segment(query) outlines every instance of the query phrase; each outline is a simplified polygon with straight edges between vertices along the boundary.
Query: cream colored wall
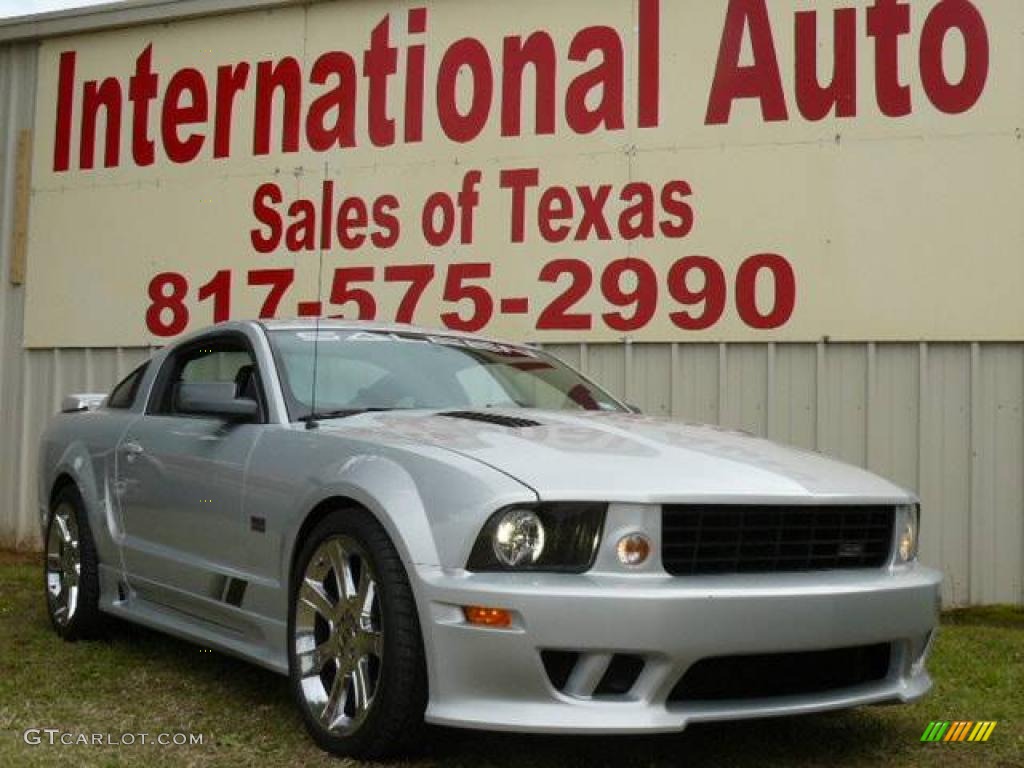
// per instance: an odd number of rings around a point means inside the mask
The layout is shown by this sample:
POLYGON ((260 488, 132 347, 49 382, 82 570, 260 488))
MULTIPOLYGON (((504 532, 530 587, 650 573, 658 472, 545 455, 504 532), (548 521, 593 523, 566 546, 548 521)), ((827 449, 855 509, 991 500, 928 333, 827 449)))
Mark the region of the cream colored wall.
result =
MULTIPOLYGON (((978 1, 990 52, 987 81, 978 102, 963 114, 944 114, 931 103, 923 87, 918 57, 923 27, 937 3, 912 3, 911 32, 900 40, 900 78, 910 89, 912 112, 898 119, 882 115, 875 94, 874 41, 866 35, 866 0, 817 3, 821 78, 827 80, 832 58, 832 8, 853 8, 856 15, 857 115, 811 122, 800 116, 794 99, 794 12, 806 4, 768 3, 789 120, 766 122, 755 99, 735 101, 728 125, 705 124, 723 29, 725 3, 661 1, 659 126, 638 128, 636 79, 641 53, 636 1, 473 3, 456 0, 429 4, 428 34, 407 35, 405 10, 379 0, 352 0, 127 28, 45 40, 40 50, 25 339, 30 347, 152 344, 144 322, 150 277, 168 268, 190 278, 190 329, 210 323, 213 311, 194 294, 219 269, 235 269, 232 316, 255 316, 265 291, 240 285, 249 267, 292 267, 298 277, 279 314, 294 315, 299 301, 317 298, 317 252, 256 254, 250 243, 254 190, 265 181, 279 182, 285 196, 318 199, 322 182, 330 178, 345 194, 399 196, 402 234, 394 250, 326 251, 326 275, 334 266, 481 261, 493 263, 492 293, 499 298, 530 296, 529 315, 496 314, 486 333, 547 341, 615 341, 626 335, 600 319, 611 307, 599 297, 600 272, 610 261, 630 256, 651 263, 659 275, 659 305, 650 323, 627 334, 635 341, 1020 340, 1024 337, 1024 282, 1021 143, 1018 134, 1024 109, 1019 30, 1024 27, 1024 4, 978 1), (83 80, 117 75, 125 89, 137 57, 150 43, 161 90, 179 67, 196 66, 213 86, 217 65, 251 62, 249 84, 236 103, 231 157, 214 160, 209 136, 197 161, 175 166, 158 149, 154 165, 139 168, 130 161, 131 107, 125 95, 120 167, 77 170, 78 131, 72 136, 72 170, 52 170, 59 54, 77 51, 76 126, 83 80), (428 45, 424 141, 411 145, 402 140, 404 52, 390 90, 390 112, 399 119, 395 146, 373 148, 366 134, 366 82, 358 83, 357 147, 316 153, 302 141, 300 152, 252 156, 255 63, 294 55, 307 75, 315 59, 326 50, 347 50, 359 66, 373 27, 389 13, 393 45, 422 42, 428 45), (558 48, 558 104, 563 105, 570 80, 593 65, 567 61, 571 36, 590 23, 612 26, 625 43, 625 128, 576 135, 566 126, 560 105, 555 135, 534 137, 532 106, 524 109, 524 136, 510 139, 498 135, 502 38, 547 29, 558 48), (539 167, 542 184, 614 185, 613 196, 629 181, 686 181, 692 187, 693 230, 683 238, 546 243, 535 234, 522 245, 509 242, 510 194, 498 188, 501 169, 539 167), (490 121, 480 137, 460 145, 440 133, 432 88, 441 55, 464 34, 479 38, 489 52, 496 78, 490 121), (732 285, 742 259, 761 252, 778 252, 793 265, 798 301, 789 322, 769 332, 746 326, 733 305, 732 285), (728 277, 730 300, 722 320, 703 331, 680 331, 669 319, 678 306, 667 294, 665 279, 673 261, 695 253, 716 259, 728 277), (433 191, 456 192, 471 168, 482 171, 474 244, 428 248, 419 227, 422 204, 433 191), (592 330, 537 331, 537 313, 566 286, 537 280, 541 265, 557 256, 581 259, 594 267, 595 285, 577 307, 595 316, 592 330), (84 308, 91 322, 77 322, 84 308)), ((442 310, 443 272, 428 289, 415 320, 435 326, 442 310)), ((382 317, 393 317, 402 286, 377 279, 373 287, 382 317)), ((944 49, 947 77, 955 82, 963 68, 963 46, 953 30, 944 49)), ((306 85, 304 107, 326 88, 306 85)), ((151 107, 150 132, 159 135, 158 107, 151 107)), ((532 104, 532 79, 528 76, 524 104, 532 104)), ((466 97, 471 77, 459 79, 466 97)))

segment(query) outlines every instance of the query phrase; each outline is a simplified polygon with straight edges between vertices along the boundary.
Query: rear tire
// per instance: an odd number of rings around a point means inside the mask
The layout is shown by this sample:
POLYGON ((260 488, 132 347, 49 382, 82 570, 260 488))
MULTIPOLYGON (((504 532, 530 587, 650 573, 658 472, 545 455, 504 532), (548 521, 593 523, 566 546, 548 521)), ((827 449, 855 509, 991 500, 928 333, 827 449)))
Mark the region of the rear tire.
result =
POLYGON ((374 760, 408 751, 420 734, 427 701, 426 665, 415 599, 399 555, 383 527, 366 510, 352 507, 331 512, 312 529, 297 554, 291 579, 288 626, 290 683, 307 731, 322 748, 337 755, 374 760))
POLYGON ((53 500, 47 529, 44 574, 48 613, 55 632, 67 641, 94 638, 102 633, 102 616, 99 610, 99 562, 85 507, 78 489, 73 485, 66 485, 58 491, 53 500))

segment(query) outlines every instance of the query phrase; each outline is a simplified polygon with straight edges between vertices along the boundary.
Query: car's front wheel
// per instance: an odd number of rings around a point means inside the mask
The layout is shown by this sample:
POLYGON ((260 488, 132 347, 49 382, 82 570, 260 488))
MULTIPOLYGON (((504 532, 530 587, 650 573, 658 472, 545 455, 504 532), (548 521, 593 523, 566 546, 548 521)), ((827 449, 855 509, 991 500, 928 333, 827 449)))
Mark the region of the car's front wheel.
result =
POLYGON ((400 557, 383 528, 369 513, 355 507, 334 511, 318 523, 300 547, 292 576, 289 618, 289 655, 291 684, 307 728, 320 746, 338 755, 375 759, 407 750, 421 728, 427 697, 424 655, 415 601, 400 557))

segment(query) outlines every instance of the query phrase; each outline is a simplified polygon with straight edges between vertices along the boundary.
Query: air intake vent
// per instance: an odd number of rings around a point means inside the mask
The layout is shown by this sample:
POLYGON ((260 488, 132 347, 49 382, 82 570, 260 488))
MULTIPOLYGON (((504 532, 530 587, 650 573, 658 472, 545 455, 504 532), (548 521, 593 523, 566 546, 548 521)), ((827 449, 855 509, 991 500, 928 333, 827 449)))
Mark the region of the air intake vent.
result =
POLYGON ((829 505, 825 506, 713 505, 666 505, 662 507, 663 525, 663 561, 665 569, 672 575, 786 572, 881 567, 889 558, 893 532, 894 508, 888 507, 829 505))
POLYGON ((507 416, 495 413, 480 412, 474 411, 451 411, 438 414, 440 416, 475 421, 513 428, 524 428, 542 426, 539 422, 528 419, 507 416))
POLYGON ((240 607, 244 598, 247 584, 245 580, 234 578, 229 578, 227 588, 225 595, 225 602, 235 606, 240 607))
POLYGON ((543 650, 540 655, 546 673, 553 686, 559 691, 563 691, 580 656, 579 652, 565 651, 543 650))
POLYGON ((626 654, 615 654, 610 662, 606 671, 594 692, 595 695, 611 695, 615 696, 627 694, 632 689, 645 665, 643 658, 639 656, 626 654))

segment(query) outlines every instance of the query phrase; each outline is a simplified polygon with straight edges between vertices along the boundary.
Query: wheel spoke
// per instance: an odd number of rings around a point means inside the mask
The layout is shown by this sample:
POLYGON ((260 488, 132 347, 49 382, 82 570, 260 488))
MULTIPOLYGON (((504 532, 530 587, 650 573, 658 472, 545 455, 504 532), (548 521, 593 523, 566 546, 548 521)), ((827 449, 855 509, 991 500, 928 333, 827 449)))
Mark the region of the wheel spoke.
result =
POLYGON ((363 714, 368 707, 370 698, 369 685, 369 675, 368 664, 366 656, 358 660, 352 672, 352 683, 354 711, 357 716, 363 714))
POLYGON ((368 620, 370 616, 373 603, 376 596, 376 584, 372 576, 366 563, 361 569, 359 585, 355 600, 356 606, 360 617, 368 620))
POLYGON ((351 599, 356 592, 356 588, 353 579, 351 564, 351 556, 345 550, 340 540, 334 540, 329 544, 328 553, 335 576, 339 597, 345 599, 351 599))
POLYGON ((329 730, 344 712, 344 708, 347 701, 348 677, 340 666, 337 670, 321 716, 321 720, 329 730))
POLYGON ((337 608, 325 591, 322 585, 311 578, 305 577, 300 592, 300 600, 319 614, 329 622, 333 622, 337 608))
POLYGON ((68 526, 68 516, 64 513, 56 513, 54 521, 56 525, 62 541, 66 544, 70 544, 72 540, 71 533, 68 526))

